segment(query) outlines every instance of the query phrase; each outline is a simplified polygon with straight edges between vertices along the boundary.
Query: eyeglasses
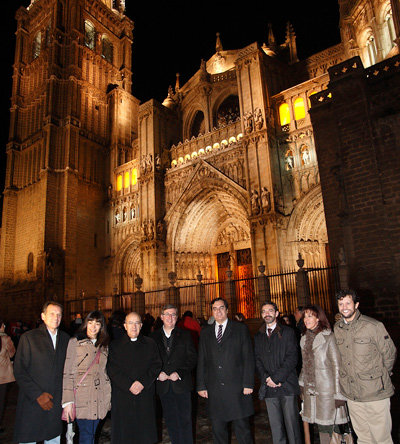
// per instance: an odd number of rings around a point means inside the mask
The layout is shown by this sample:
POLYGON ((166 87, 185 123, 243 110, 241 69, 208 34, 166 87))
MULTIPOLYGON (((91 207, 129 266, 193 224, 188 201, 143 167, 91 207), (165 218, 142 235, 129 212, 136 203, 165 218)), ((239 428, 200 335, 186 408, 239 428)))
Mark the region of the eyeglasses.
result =
POLYGON ((176 318, 177 318, 177 314, 163 313, 163 316, 167 317, 176 318))

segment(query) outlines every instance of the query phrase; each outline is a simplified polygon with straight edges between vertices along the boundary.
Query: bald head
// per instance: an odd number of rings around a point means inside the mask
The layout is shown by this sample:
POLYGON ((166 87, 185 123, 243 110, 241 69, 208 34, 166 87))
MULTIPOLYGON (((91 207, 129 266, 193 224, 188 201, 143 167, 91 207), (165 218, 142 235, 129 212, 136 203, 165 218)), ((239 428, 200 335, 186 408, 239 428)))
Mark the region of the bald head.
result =
POLYGON ((126 316, 124 326, 127 332, 128 336, 132 339, 133 339, 137 338, 140 332, 142 325, 141 318, 139 314, 135 312, 131 312, 126 316))

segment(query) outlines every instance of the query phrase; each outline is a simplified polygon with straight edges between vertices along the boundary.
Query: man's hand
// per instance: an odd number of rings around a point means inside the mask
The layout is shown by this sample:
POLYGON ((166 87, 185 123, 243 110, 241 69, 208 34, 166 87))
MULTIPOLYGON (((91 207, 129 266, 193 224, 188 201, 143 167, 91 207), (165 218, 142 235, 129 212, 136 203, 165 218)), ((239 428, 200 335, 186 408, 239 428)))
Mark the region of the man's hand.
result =
POLYGON ((206 390, 200 390, 202 391, 198 391, 198 395, 202 397, 203 398, 208 398, 208 391, 206 390))
POLYGON ((144 387, 139 381, 135 381, 131 386, 129 390, 133 395, 137 395, 141 393, 141 392, 144 388, 144 387))
POLYGON ((271 377, 268 377, 266 380, 267 385, 272 388, 276 388, 281 387, 281 384, 276 384, 272 381, 271 377))
POLYGON ((165 381, 170 378, 168 376, 165 372, 161 371, 158 377, 159 382, 160 381, 165 381))
POLYGON ((53 398, 54 397, 50 394, 46 392, 43 392, 36 400, 40 406, 43 410, 48 411, 52 409, 53 407, 53 402, 51 401, 53 398))
POLYGON ((244 388, 243 390, 243 394, 245 395, 249 395, 253 393, 253 389, 251 388, 244 388))
POLYGON ((180 379, 179 374, 176 372, 174 372, 170 374, 168 378, 169 379, 173 381, 176 381, 180 379))

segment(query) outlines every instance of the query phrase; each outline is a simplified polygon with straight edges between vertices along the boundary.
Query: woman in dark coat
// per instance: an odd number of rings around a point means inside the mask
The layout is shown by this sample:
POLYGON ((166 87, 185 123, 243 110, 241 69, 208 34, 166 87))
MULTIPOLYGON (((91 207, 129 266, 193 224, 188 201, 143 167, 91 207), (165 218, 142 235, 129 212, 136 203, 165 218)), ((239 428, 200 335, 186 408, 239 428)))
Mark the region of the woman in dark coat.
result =
POLYGON ((140 317, 137 313, 129 313, 126 318, 124 326, 128 334, 112 342, 110 346, 109 357, 107 365, 107 371, 112 383, 111 417, 112 421, 112 444, 154 444, 157 440, 157 431, 155 413, 155 381, 161 370, 162 363, 156 343, 153 339, 139 334, 142 325, 140 317))

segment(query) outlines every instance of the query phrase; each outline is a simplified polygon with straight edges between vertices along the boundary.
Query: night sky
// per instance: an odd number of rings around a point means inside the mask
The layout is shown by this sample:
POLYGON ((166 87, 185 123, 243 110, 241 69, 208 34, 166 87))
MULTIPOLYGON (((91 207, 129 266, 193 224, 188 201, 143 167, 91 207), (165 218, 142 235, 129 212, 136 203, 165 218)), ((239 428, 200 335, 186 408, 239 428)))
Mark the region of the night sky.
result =
MULTIPOLYGON (((340 42, 338 4, 337 0, 310 0, 303 2, 298 0, 276 1, 267 0, 241 3, 240 9, 229 8, 230 2, 217 0, 196 2, 190 1, 172 1, 126 0, 127 9, 126 14, 135 22, 133 50, 133 93, 142 103, 153 97, 161 102, 166 97, 169 85, 175 85, 175 73, 180 72, 181 86, 199 69, 201 59, 209 59, 215 52, 216 33, 219 32, 224 50, 242 48, 256 41, 261 44, 267 41, 268 23, 272 25, 278 45, 283 42, 287 20, 292 23, 297 36, 298 57, 301 59, 340 42)), ((16 23, 14 18, 16 10, 21 6, 29 6, 30 0, 10 0, 2 4, 2 24, 0 28, 3 51, 1 98, 2 122, 0 135, 2 150, 0 174, 0 189, 4 187, 3 183, 5 158, 4 154, 8 136, 9 108, 9 100, 11 93, 11 80, 14 51, 16 23)))

